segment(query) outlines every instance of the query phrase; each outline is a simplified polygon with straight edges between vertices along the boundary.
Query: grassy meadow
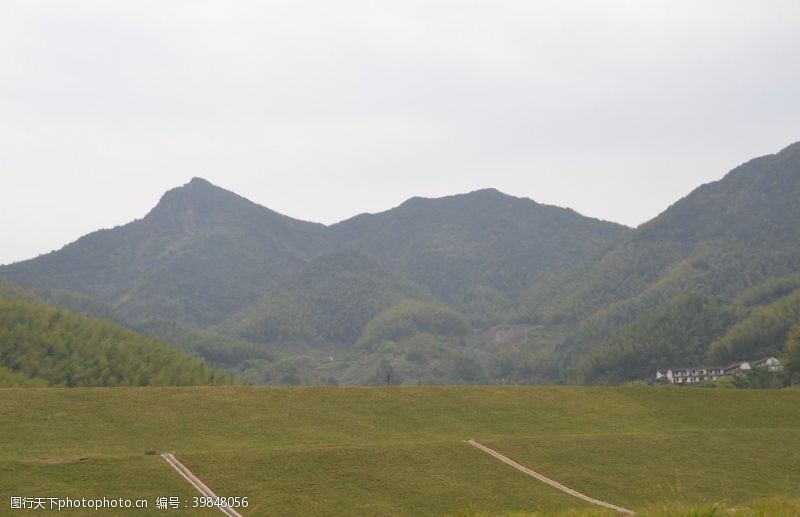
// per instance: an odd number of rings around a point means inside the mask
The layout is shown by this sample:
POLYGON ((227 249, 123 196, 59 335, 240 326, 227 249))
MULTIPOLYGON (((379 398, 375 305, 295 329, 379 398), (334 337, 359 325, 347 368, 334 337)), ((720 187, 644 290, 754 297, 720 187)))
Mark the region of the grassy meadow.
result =
MULTIPOLYGON (((768 503, 796 510, 800 483, 800 391, 720 390, 656 388, 536 387, 489 386, 376 388, 361 387, 289 388, 222 386, 190 388, 108 388, 72 389, 21 388, 0 390, 0 514, 9 509, 10 496, 148 498, 150 510, 129 510, 128 515, 163 515, 171 512, 153 509, 156 496, 175 496, 191 502, 194 490, 158 456, 146 456, 145 450, 171 451, 220 496, 248 496, 250 505, 242 515, 492 515, 580 513, 606 514, 524 475, 463 442, 472 438, 574 489, 646 515, 686 515, 692 509, 756 508, 768 503)), ((185 510, 171 514, 215 515, 220 512, 185 510)), ((103 512, 63 511, 59 514, 78 515, 103 512)))

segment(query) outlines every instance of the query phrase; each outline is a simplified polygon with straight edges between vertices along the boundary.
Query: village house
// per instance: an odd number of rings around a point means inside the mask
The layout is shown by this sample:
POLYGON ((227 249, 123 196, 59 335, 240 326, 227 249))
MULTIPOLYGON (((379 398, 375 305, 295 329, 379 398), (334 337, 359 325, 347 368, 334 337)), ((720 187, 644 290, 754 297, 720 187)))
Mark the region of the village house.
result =
POLYGON ((782 370, 780 362, 777 358, 773 357, 766 357, 768 358, 761 359, 757 361, 752 361, 752 367, 763 368, 767 369, 770 372, 778 372, 782 370))
POLYGON ((737 376, 752 370, 751 362, 738 362, 731 365, 725 368, 725 375, 732 375, 737 376))
POLYGON ((740 376, 750 371, 754 368, 763 368, 770 372, 777 372, 781 371, 780 361, 774 357, 768 357, 754 361, 744 361, 735 363, 726 367, 709 367, 705 366, 661 369, 657 370, 656 375, 656 381, 660 383, 681 384, 688 384, 715 381, 724 375, 735 376, 740 376))
POLYGON ((683 384, 703 382, 714 381, 724 374, 724 369, 720 367, 687 367, 683 368, 674 368, 658 370, 656 374, 656 380, 662 382, 668 382, 674 384, 683 384))

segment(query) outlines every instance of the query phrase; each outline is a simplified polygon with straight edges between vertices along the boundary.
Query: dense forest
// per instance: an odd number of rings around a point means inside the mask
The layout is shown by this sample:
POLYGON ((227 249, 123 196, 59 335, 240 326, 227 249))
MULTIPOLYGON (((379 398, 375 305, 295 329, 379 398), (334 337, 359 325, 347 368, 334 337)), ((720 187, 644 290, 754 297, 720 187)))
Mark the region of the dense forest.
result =
POLYGON ((32 295, 23 295, 21 300, 8 296, 12 293, 19 296, 20 291, 3 283, 0 299, 0 386, 64 386, 68 387, 99 386, 188 385, 230 383, 230 377, 222 371, 206 366, 203 361, 109 322, 95 320, 31 300, 32 295))
MULTIPOLYGON (((726 303, 721 296, 710 297, 697 291, 681 294, 655 310, 646 312, 582 358, 577 369, 577 379, 590 383, 616 383, 637 378, 647 378, 652 371, 667 366, 688 366, 695 365, 724 366, 742 360, 752 360, 770 356, 789 357, 793 346, 790 337, 791 330, 800 323, 800 289, 789 290, 800 281, 800 274, 771 280, 743 292, 731 303, 726 303)), ((800 373, 795 364, 787 364, 786 369, 789 374, 800 373)))
POLYGON ((653 220, 631 232, 605 254, 556 279, 543 288, 529 291, 513 320, 566 329, 568 335, 556 353, 558 360, 575 366, 560 370, 561 379, 586 382, 616 382, 651 377, 656 368, 709 364, 723 366, 732 362, 784 354, 789 328, 798 321, 796 290, 800 285, 800 203, 800 144, 794 144, 777 154, 752 160, 732 171, 724 179, 700 187, 653 220), (684 307, 691 299, 696 301, 694 307, 684 307))
MULTIPOLYGON (((489 190, 438 199, 416 198, 381 214, 364 214, 328 227, 289 218, 195 177, 189 184, 169 191, 144 218, 120 227, 91 233, 57 251, 27 261, 0 267, 0 275, 27 288, 76 291, 110 304, 131 322, 156 317, 205 328, 223 323, 277 293, 289 277, 304 270, 315 258, 337 252, 357 251, 409 282, 419 284, 449 303, 463 303, 465 307, 482 307, 468 298, 487 295, 514 304, 516 295, 551 274, 566 270, 600 251, 629 229, 622 226, 585 217, 570 210, 544 205, 489 190)), ((332 274, 338 266, 331 260, 332 274)))
POLYGON ((253 342, 271 344, 277 347, 315 343, 328 343, 346 347, 356 341, 367 324, 386 309, 406 299, 429 299, 430 295, 426 289, 380 266, 365 255, 355 252, 338 252, 323 255, 313 260, 300 271, 283 280, 257 304, 228 320, 223 327, 229 333, 253 342))
MULTIPOLYGON (((413 198, 386 212, 360 215, 330 226, 290 219, 198 178, 167 193, 142 220, 88 235, 56 252, 0 268, 0 274, 26 289, 0 284, 16 306, 5 308, 9 315, 44 312, 30 321, 45 322, 56 305, 70 322, 75 313, 121 326, 196 357, 249 382, 284 384, 354 383, 571 382, 612 384, 651 378, 657 368, 706 364, 721 365, 773 355, 784 358, 787 379, 798 379, 800 301, 800 143, 778 153, 748 161, 719 180, 700 187, 636 230, 586 217, 569 210, 509 196, 492 189, 436 199, 413 198)), ((161 374, 145 372, 141 356, 124 376, 100 364, 87 366, 95 383, 137 383, 140 375, 169 383, 161 374)), ((40 378, 4 360, 0 379, 40 378)), ((82 374, 76 369, 69 378, 42 377, 47 384, 78 385, 82 374)), ((85 336, 98 355, 123 354, 104 349, 91 332, 85 336)), ((195 379, 218 382, 211 369, 195 379)), ((177 369, 171 380, 192 374, 177 369)), ((59 344, 62 357, 74 357, 59 344)), ((158 359, 180 363, 179 356, 158 359)))

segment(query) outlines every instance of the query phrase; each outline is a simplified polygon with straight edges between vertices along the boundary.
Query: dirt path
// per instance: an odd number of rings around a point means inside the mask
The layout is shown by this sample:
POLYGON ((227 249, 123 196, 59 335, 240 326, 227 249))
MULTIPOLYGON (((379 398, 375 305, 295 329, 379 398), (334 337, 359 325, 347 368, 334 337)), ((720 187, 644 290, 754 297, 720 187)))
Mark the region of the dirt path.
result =
POLYGON ((592 504, 600 506, 628 515, 636 515, 633 511, 599 500, 590 497, 565 486, 520 464, 501 454, 473 440, 468 440, 467 443, 479 449, 522 472, 572 496, 580 499, 592 504))
MULTIPOLYGON (((183 477, 205 497, 209 497, 215 500, 217 499, 216 494, 198 478, 186 467, 170 453, 163 453, 161 456, 183 477)), ((243 516, 231 508, 218 506, 217 508, 230 517, 241 517, 243 516)))

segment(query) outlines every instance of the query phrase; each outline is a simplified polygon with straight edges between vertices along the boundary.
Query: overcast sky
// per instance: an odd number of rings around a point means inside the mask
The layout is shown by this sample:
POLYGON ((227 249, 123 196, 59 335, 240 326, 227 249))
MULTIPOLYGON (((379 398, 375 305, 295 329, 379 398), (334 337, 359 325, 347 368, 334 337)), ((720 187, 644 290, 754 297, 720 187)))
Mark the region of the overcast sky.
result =
POLYGON ((702 183, 715 180, 748 158, 775 152, 800 138, 800 2, 719 0, 541 1, 400 0, 274 1, 74 1, 0 0, 0 264, 27 258, 58 248, 92 230, 122 224, 143 216, 166 190, 199 176, 294 218, 330 223, 364 212, 383 211, 414 195, 433 197, 491 187, 540 202, 570 207, 586 215, 633 225, 644 222, 702 183))

